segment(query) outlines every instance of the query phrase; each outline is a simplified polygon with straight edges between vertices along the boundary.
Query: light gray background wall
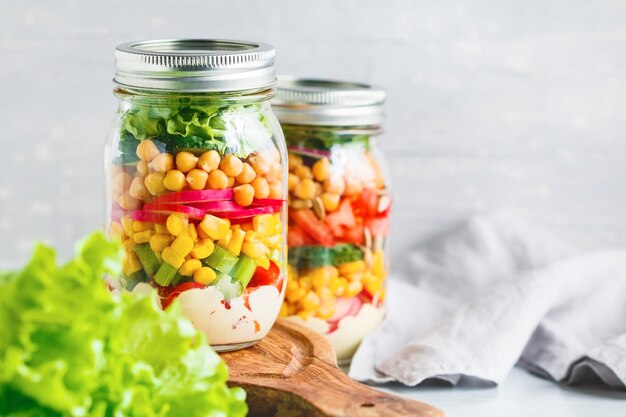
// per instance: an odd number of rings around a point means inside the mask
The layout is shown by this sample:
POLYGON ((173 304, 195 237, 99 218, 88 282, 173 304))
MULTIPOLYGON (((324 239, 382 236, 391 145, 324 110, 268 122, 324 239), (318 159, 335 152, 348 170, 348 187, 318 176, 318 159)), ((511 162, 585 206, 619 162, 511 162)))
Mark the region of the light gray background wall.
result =
POLYGON ((156 37, 215 37, 263 40, 278 47, 278 72, 365 81, 380 85, 388 91, 388 132, 383 144, 389 158, 397 193, 394 227, 394 251, 397 257, 407 246, 474 213, 497 209, 512 209, 535 222, 577 240, 611 244, 626 243, 626 1, 586 0, 465 1, 461 0, 405 1, 206 1, 16 1, 2 0, 0 7, 0 137, 3 161, 0 165, 0 268, 22 263, 34 241, 42 239, 61 246, 66 256, 77 238, 102 224, 102 148, 116 103, 111 93, 114 46, 122 41, 156 37))

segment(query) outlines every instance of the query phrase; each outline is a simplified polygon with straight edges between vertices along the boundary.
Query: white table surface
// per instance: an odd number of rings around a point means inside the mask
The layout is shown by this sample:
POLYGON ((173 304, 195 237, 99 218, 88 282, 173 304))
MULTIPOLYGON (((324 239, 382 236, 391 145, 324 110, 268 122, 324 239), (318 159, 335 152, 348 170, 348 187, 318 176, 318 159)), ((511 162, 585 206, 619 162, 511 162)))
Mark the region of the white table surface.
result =
POLYGON ((523 370, 515 368, 502 386, 494 388, 407 387, 399 385, 375 386, 381 390, 430 404, 444 411, 446 417, 545 417, 557 417, 562 416, 573 417, 582 416, 613 417, 626 417, 626 392, 582 390, 564 387, 529 374, 523 370))

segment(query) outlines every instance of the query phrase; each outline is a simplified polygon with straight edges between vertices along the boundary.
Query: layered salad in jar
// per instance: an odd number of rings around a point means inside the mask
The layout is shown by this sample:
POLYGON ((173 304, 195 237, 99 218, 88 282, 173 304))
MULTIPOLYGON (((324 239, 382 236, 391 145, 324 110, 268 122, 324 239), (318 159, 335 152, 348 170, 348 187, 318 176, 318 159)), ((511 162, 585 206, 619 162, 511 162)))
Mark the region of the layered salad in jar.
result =
POLYGON ((166 309, 178 298, 184 311, 218 351, 242 347, 260 339, 269 331, 279 313, 286 285, 285 215, 284 156, 276 136, 280 130, 269 108, 269 103, 236 104, 183 97, 164 99, 134 98, 122 91, 117 91, 122 103, 115 132, 118 136, 109 152, 109 235, 122 242, 124 253, 122 286, 131 291, 157 290, 161 306, 166 309))
POLYGON ((289 279, 281 315, 306 325, 326 335, 333 342, 339 361, 345 361, 351 357, 363 338, 381 322, 384 316, 385 282, 387 271, 385 245, 390 226, 389 217, 391 200, 381 168, 371 146, 370 135, 356 132, 342 132, 293 126, 283 126, 289 150, 288 188, 289 192, 289 223, 288 234, 289 256, 289 279))

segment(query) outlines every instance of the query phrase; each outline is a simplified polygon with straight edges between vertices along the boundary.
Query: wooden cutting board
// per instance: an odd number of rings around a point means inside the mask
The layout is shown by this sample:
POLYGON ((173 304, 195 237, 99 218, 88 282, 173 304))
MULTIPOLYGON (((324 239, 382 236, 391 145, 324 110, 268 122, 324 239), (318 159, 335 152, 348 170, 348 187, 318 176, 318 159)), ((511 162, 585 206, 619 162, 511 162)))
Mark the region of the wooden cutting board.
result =
POLYGON ((433 417, 440 417, 444 414, 439 410, 426 404, 381 392, 352 380, 336 365, 335 353, 329 341, 315 332, 285 320, 279 320, 265 339, 250 348, 221 354, 229 368, 230 376, 229 385, 242 387, 246 390, 251 417, 388 417, 426 416, 433 417))

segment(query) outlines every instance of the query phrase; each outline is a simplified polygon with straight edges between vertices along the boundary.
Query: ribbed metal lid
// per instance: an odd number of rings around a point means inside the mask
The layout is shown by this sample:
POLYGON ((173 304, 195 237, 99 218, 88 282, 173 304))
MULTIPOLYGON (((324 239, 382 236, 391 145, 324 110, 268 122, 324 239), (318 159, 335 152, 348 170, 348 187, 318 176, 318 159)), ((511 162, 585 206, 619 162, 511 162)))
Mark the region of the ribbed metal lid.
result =
POLYGON ((173 40, 151 40, 132 42, 119 45, 115 50, 116 66, 115 83, 123 87, 174 92, 220 92, 250 90, 271 87, 275 82, 274 58, 276 53, 273 47, 263 43, 229 40, 197 39, 175 39, 173 40))
POLYGON ((385 92, 364 84, 340 81, 312 79, 299 79, 290 77, 280 76, 278 80, 276 97, 271 101, 274 111, 281 123, 290 124, 330 126, 349 126, 380 125, 384 120, 384 101, 386 96, 385 92))

